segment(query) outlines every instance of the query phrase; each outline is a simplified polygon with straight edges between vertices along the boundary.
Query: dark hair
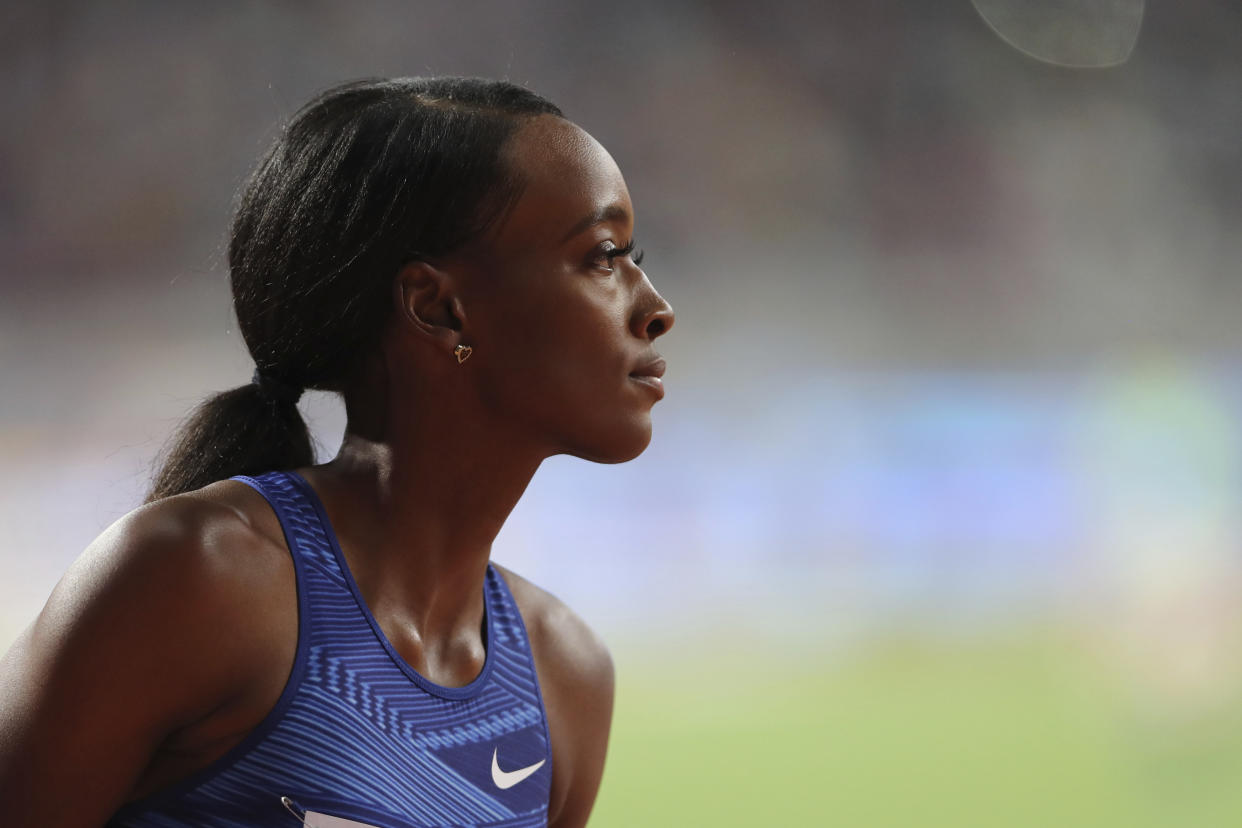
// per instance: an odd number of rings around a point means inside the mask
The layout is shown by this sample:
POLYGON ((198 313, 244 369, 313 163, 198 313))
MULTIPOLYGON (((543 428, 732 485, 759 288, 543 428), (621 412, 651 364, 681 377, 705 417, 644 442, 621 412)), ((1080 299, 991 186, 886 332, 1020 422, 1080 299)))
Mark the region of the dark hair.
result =
POLYGON ((253 474, 314 463, 314 454, 306 426, 296 406, 296 389, 342 390, 361 359, 376 346, 391 309, 391 281, 403 263, 452 251, 489 228, 521 194, 522 181, 501 159, 505 143, 525 119, 541 114, 562 115, 556 106, 525 89, 506 82, 466 78, 412 78, 355 82, 336 87, 315 98, 294 116, 248 181, 234 220, 228 254, 235 313, 246 344, 263 380, 209 397, 196 409, 169 442, 146 502, 200 487, 235 474, 253 474))

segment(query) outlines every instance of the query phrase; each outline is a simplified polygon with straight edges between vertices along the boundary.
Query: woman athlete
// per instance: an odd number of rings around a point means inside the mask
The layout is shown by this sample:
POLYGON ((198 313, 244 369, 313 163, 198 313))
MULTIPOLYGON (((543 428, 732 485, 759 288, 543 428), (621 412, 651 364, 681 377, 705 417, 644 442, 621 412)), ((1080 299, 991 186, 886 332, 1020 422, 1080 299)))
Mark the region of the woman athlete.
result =
POLYGON ((248 183, 232 228, 229 262, 238 325, 257 367, 253 382, 205 401, 171 445, 147 503, 106 530, 61 580, 40 615, 6 655, 0 675, 0 822, 11 828, 222 826, 580 826, 586 823, 601 779, 612 707, 613 669, 608 651, 582 620, 553 596, 488 560, 493 540, 544 458, 562 453, 611 464, 635 458, 647 446, 664 366, 652 343, 673 325, 673 312, 646 277, 632 243, 634 214, 624 180, 609 153, 544 99, 511 84, 471 79, 403 79, 349 84, 324 93, 295 116, 248 183), (317 467, 296 401, 304 387, 341 393, 349 422, 337 457, 317 467))

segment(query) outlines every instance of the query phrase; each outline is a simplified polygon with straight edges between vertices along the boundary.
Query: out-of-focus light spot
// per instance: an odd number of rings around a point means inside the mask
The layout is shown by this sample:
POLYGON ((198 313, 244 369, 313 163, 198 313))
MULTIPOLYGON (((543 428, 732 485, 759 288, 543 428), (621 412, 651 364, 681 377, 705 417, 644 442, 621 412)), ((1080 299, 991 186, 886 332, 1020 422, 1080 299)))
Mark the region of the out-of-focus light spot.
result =
POLYGON ((1054 2, 1031 2, 1027 0, 971 0, 982 18, 999 37, 1018 51, 1043 62, 1074 68, 1104 68, 1125 63, 1135 47, 1144 14, 1144 0, 1058 0, 1054 2))

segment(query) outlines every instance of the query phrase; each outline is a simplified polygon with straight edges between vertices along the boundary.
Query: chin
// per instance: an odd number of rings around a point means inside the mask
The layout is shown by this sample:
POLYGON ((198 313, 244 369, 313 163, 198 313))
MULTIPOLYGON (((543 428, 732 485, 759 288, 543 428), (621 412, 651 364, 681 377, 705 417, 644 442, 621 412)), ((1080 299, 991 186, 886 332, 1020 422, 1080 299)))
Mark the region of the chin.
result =
POLYGON ((625 433, 614 433, 608 436, 612 439, 595 441, 562 452, 589 461, 604 464, 617 464, 627 462, 636 458, 646 449, 650 442, 652 434, 650 419, 646 420, 645 427, 628 429, 625 433))

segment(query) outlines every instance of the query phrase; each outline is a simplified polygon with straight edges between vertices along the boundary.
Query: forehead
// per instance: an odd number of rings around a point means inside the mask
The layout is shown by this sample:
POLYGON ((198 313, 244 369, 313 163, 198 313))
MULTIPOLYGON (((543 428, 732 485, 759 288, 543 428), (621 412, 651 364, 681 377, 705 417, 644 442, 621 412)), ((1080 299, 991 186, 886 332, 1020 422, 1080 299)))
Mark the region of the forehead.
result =
POLYGON ((501 226, 499 236, 503 238, 512 234, 559 241, 587 216, 598 213, 606 208, 621 206, 628 216, 632 211, 628 192, 622 175, 614 160, 598 142, 575 124, 554 116, 538 116, 522 126, 510 141, 506 149, 507 161, 524 182, 522 194, 501 226))

